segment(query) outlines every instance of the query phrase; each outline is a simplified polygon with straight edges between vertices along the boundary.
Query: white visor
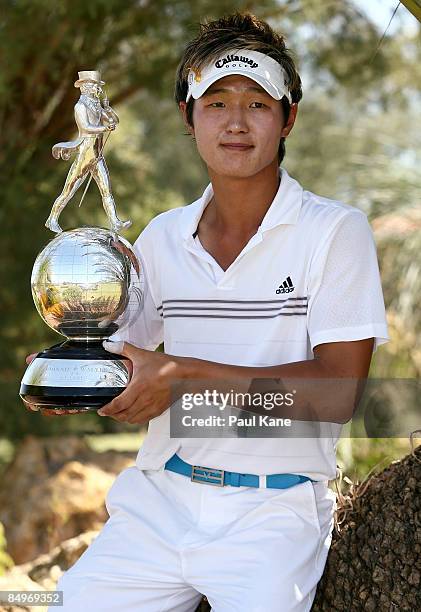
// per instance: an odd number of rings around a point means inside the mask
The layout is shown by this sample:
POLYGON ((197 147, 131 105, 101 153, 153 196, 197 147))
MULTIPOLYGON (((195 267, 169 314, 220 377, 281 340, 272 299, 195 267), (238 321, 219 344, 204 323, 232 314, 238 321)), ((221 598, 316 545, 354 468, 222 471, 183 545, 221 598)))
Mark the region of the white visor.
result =
POLYGON ((256 82, 268 92, 274 99, 279 100, 285 95, 290 103, 293 103, 288 86, 288 78, 286 72, 277 61, 265 54, 247 49, 227 52, 209 64, 199 73, 190 68, 188 76, 188 91, 186 102, 192 97, 196 99, 203 95, 207 88, 216 81, 228 75, 236 74, 248 77, 256 82))

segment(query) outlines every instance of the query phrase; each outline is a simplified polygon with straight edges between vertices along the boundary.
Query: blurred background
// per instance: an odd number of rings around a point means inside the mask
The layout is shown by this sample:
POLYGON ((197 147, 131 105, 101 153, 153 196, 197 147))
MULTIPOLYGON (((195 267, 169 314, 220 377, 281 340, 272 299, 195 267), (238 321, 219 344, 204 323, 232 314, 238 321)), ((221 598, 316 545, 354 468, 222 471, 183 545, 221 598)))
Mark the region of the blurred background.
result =
MULTIPOLYGON (((51 146, 59 141, 70 140, 75 134, 73 111, 79 92, 73 85, 78 70, 98 69, 102 72, 110 102, 120 116, 120 126, 107 143, 106 156, 120 217, 133 219, 133 227, 124 235, 133 243, 145 224, 159 212, 188 203, 199 197, 208 181, 205 168, 184 128, 172 96, 175 70, 184 46, 196 33, 197 23, 237 10, 253 12, 285 35, 288 47, 294 51, 304 86, 296 125, 288 141, 284 167, 309 190, 363 209, 368 215, 376 241, 391 340, 374 355, 370 376, 388 378, 418 378, 421 370, 420 322, 421 168, 420 90, 421 74, 420 24, 402 2, 388 25, 398 2, 391 0, 268 0, 250 1, 218 0, 59 0, 23 0, 16 2, 2 0, 0 16, 0 166, 2 249, 1 255, 0 440, 0 472, 5 471, 22 439, 73 435, 81 439, 94 451, 116 450, 133 453, 139 446, 145 431, 93 415, 48 418, 26 411, 17 393, 25 368, 25 355, 61 341, 58 335, 47 328, 35 310, 30 291, 30 277, 35 257, 53 235, 43 225, 62 186, 71 163, 52 159, 51 146)), ((341 439, 337 462, 351 479, 364 477, 373 467, 386 465, 410 451, 409 439, 341 439)), ((77 207, 83 189, 73 198, 60 218, 65 229, 86 224, 103 225, 107 223, 96 186, 93 181, 81 208, 77 207)))

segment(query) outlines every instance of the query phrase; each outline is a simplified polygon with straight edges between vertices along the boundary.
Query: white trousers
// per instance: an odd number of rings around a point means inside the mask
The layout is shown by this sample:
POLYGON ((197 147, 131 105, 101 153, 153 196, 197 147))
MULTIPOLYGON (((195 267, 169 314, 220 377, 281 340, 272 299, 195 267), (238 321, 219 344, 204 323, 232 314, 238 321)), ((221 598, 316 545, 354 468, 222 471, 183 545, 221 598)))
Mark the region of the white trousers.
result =
POLYGON ((220 487, 192 482, 188 477, 165 470, 142 470, 135 466, 124 469, 118 476, 106 496, 106 506, 110 517, 99 534, 75 564, 64 573, 57 585, 57 590, 63 590, 64 603, 62 608, 50 607, 48 611, 86 612, 193 612, 205 593, 214 612, 306 612, 310 610, 318 582, 323 572, 332 536, 335 495, 324 482, 314 483, 307 481, 287 489, 274 489, 224 486, 220 487))

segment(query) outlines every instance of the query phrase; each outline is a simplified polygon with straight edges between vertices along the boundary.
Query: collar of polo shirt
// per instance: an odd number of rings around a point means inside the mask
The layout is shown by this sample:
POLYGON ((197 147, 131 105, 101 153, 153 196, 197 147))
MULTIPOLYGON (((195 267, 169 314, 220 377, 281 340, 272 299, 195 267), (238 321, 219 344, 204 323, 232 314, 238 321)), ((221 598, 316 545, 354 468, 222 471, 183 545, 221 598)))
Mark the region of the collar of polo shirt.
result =
MULTIPOLYGON (((303 196, 303 189, 297 181, 289 176, 287 172, 284 168, 279 168, 281 181, 277 192, 260 226, 260 231, 266 231, 281 224, 296 224, 298 220, 301 208, 303 196)), ((196 230, 203 212, 205 208, 212 198, 213 194, 212 184, 210 183, 206 188, 202 196, 192 204, 184 208, 180 217, 181 231, 184 239, 190 239, 196 230)))

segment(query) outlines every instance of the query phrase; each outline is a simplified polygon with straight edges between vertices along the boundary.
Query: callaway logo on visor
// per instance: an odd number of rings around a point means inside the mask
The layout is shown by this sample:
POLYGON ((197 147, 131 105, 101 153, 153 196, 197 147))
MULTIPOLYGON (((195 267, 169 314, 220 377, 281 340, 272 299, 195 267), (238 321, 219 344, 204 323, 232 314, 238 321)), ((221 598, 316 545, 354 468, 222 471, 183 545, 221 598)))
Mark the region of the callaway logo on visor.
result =
POLYGON ((191 68, 188 75, 188 92, 186 102, 192 97, 196 99, 202 96, 209 86, 219 79, 231 74, 237 74, 245 76, 255 81, 271 95, 274 99, 279 100, 285 95, 291 104, 292 100, 288 85, 289 80, 286 73, 282 67, 277 61, 265 54, 255 51, 238 51, 233 50, 221 56, 203 68, 200 72, 191 68))
POLYGON ((233 55, 228 55, 221 59, 218 59, 215 63, 215 68, 221 68, 227 64, 233 62, 240 62, 248 65, 252 68, 257 68, 259 64, 249 58, 243 56, 233 55))

